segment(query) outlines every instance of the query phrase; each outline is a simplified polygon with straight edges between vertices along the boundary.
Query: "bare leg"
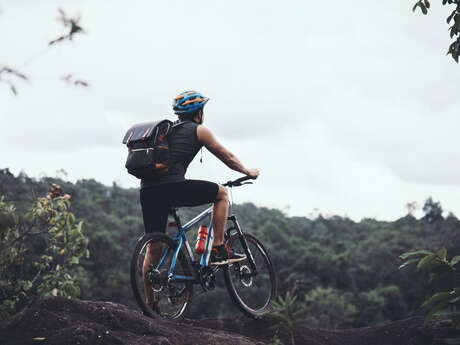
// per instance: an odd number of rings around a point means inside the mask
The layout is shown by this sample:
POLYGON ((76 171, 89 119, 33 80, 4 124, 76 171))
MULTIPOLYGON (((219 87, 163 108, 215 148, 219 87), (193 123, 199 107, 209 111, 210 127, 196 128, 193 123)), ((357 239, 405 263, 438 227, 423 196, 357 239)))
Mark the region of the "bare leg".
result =
POLYGON ((146 298, 146 301, 149 306, 153 306, 154 298, 153 289, 152 291, 151 286, 148 281, 146 275, 148 271, 150 263, 151 264, 155 265, 159 262, 161 253, 164 246, 160 243, 153 244, 148 244, 147 247, 146 255, 144 259, 143 267, 144 287, 145 294, 146 298))
POLYGON ((228 215, 228 193, 226 188, 220 185, 219 184, 219 188, 213 210, 212 219, 212 223, 214 234, 214 246, 218 246, 223 244, 224 233, 227 219, 228 215))

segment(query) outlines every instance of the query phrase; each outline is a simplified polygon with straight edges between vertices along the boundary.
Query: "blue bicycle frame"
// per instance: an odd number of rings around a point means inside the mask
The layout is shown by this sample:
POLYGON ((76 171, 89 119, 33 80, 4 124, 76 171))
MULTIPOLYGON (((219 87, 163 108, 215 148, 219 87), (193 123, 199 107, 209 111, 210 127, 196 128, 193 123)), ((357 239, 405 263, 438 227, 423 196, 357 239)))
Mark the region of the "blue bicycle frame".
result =
MULTIPOLYGON (((185 243, 186 252, 191 260, 193 261, 194 255, 186 239, 186 232, 190 230, 194 225, 212 214, 213 207, 211 206, 198 215, 183 226, 181 226, 180 222, 175 210, 171 210, 178 228, 178 233, 173 237, 174 241, 178 243, 177 247, 174 252, 170 268, 168 274, 168 278, 172 281, 188 281, 197 282, 197 275, 191 276, 178 275, 173 273, 179 253, 183 244, 185 243)), ((212 224, 210 221, 208 239, 205 250, 200 259, 200 269, 207 266, 208 264, 213 241, 213 231, 212 224)), ((159 271, 169 254, 170 248, 168 247, 163 254, 157 267, 159 271)))

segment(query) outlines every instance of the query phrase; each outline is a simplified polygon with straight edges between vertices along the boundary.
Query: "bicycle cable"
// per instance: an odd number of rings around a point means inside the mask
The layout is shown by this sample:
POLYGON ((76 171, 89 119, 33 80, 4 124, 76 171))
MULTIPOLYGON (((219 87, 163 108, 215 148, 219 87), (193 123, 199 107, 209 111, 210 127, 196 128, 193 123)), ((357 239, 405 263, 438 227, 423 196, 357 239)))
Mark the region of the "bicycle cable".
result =
POLYGON ((230 215, 233 215, 233 189, 234 188, 230 187, 230 201, 231 199, 230 204, 230 215))

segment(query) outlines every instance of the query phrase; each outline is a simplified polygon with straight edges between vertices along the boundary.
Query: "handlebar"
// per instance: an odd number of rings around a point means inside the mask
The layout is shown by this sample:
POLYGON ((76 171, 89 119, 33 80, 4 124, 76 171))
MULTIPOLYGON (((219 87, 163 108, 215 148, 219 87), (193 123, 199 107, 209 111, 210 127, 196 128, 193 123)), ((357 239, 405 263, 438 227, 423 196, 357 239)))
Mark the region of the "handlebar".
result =
POLYGON ((255 180, 256 178, 249 176, 245 176, 243 177, 242 177, 233 181, 228 181, 227 183, 223 184, 223 186, 228 187, 235 187, 240 186, 246 184, 251 184, 252 182, 243 183, 244 181, 251 180, 255 180))

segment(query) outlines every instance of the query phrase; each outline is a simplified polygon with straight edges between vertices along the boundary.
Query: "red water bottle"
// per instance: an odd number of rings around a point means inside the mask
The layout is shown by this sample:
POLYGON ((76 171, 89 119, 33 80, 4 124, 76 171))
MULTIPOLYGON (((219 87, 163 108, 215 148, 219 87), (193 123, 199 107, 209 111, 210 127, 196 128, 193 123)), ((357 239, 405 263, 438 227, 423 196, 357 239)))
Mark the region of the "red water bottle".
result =
POLYGON ((206 246, 206 242, 208 238, 208 229, 206 226, 202 225, 199 230, 198 232, 196 245, 195 250, 197 254, 202 254, 205 252, 206 246))

